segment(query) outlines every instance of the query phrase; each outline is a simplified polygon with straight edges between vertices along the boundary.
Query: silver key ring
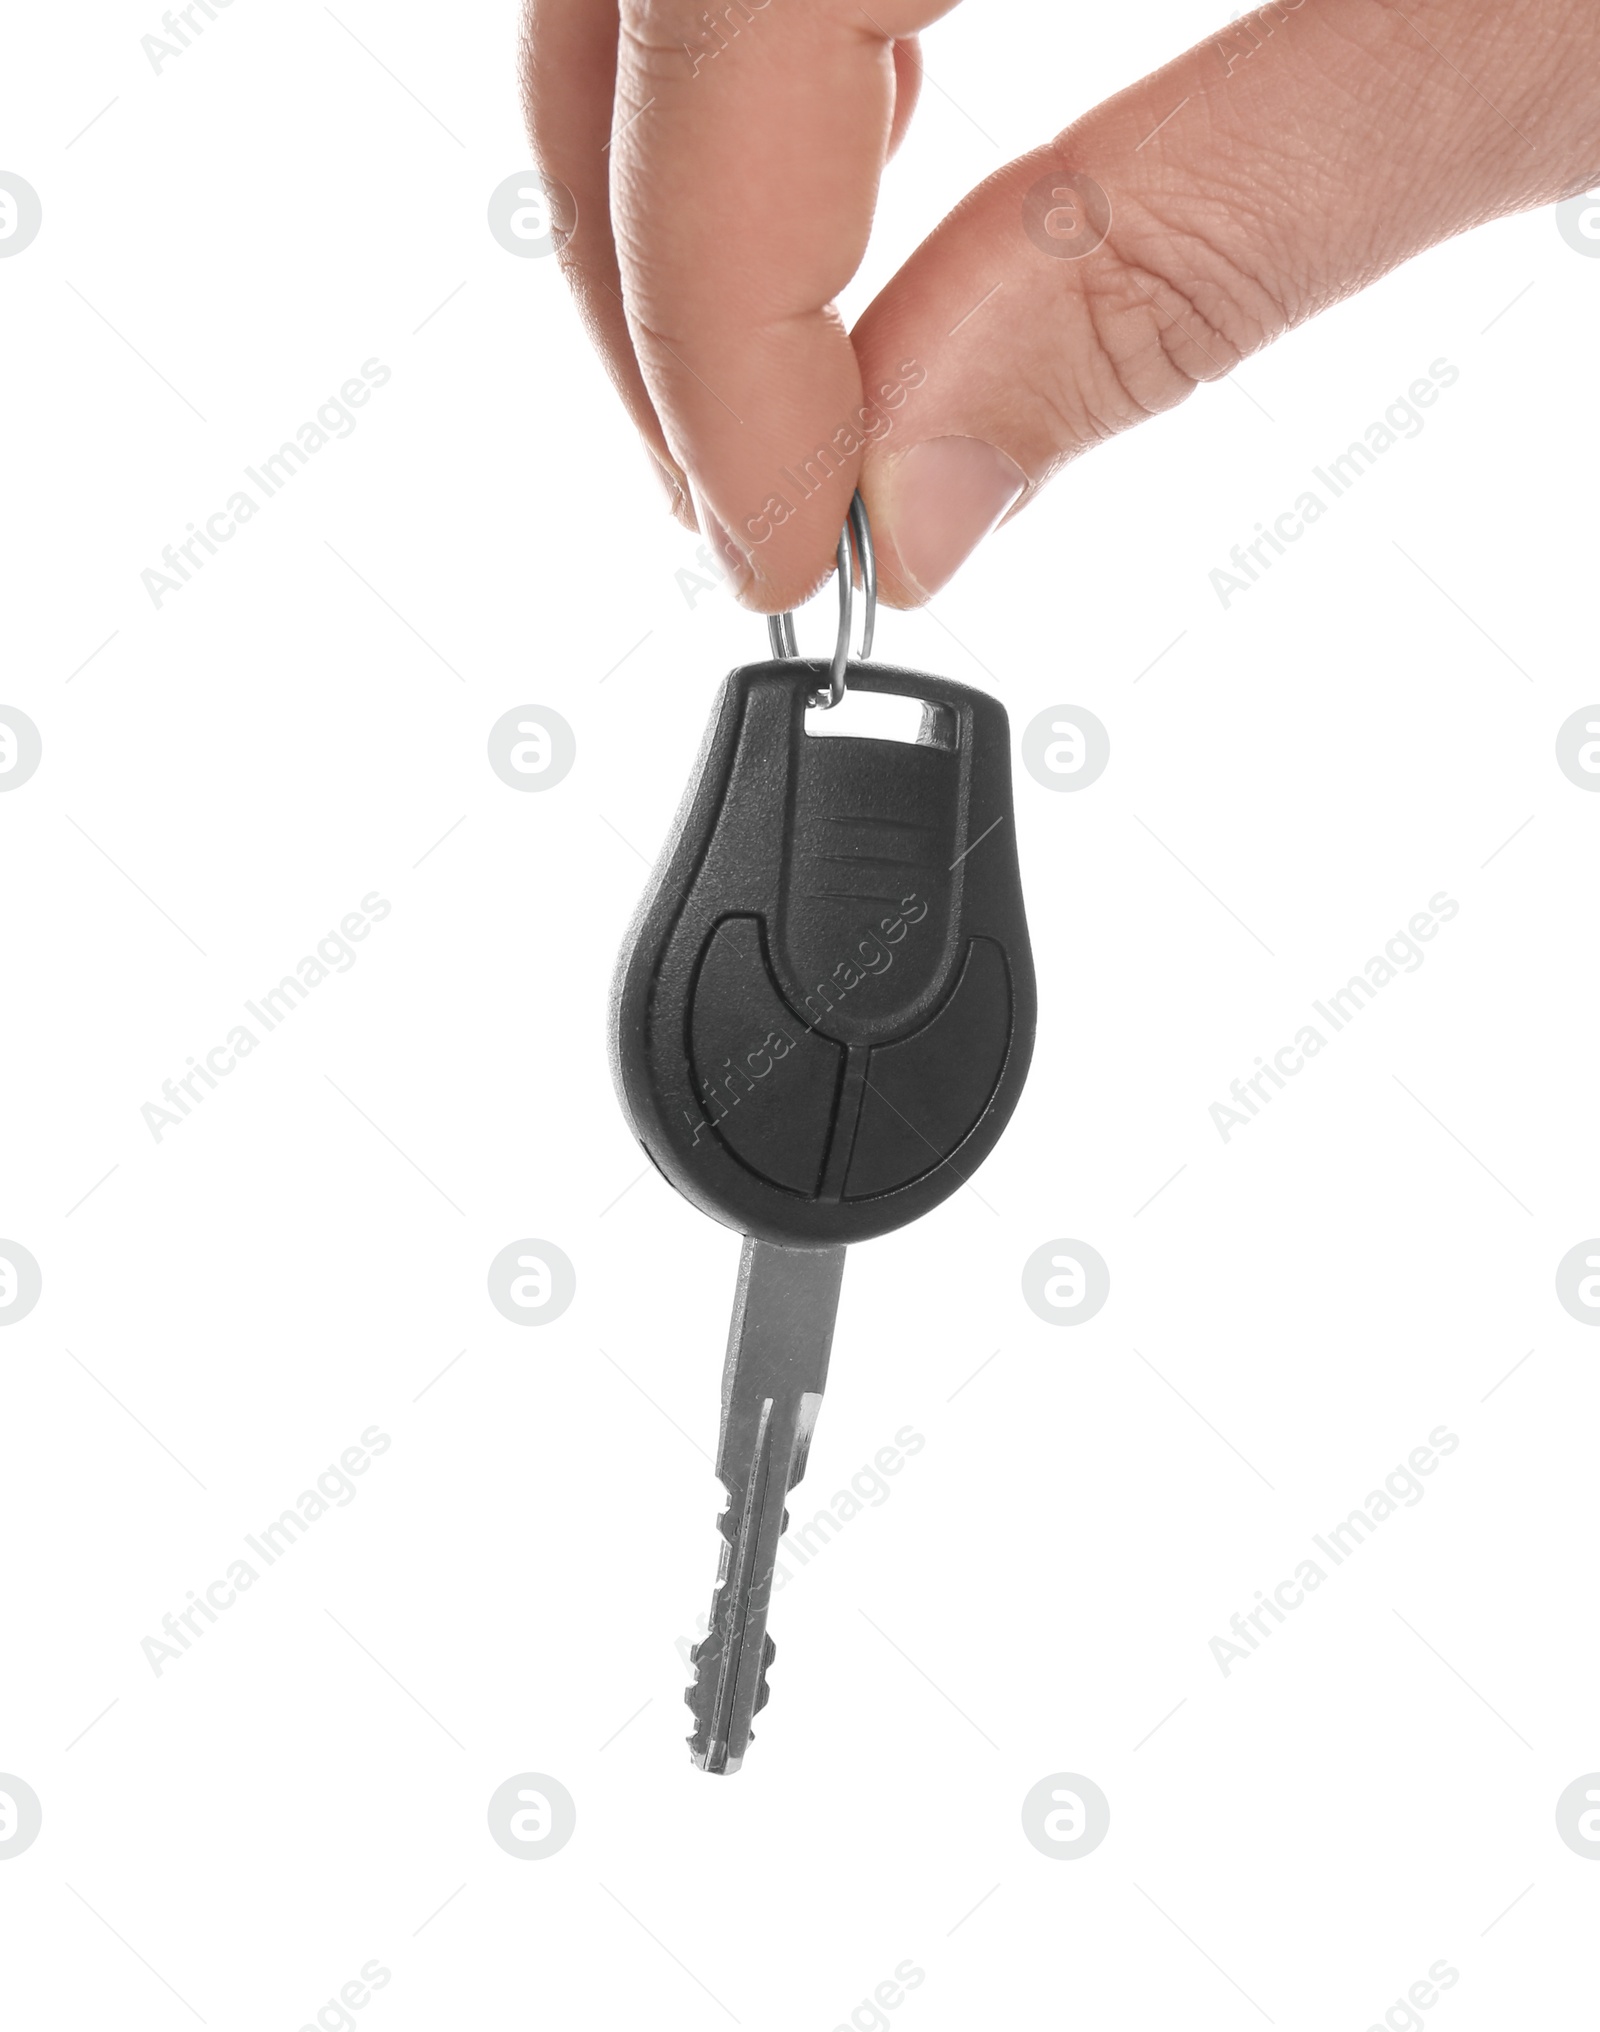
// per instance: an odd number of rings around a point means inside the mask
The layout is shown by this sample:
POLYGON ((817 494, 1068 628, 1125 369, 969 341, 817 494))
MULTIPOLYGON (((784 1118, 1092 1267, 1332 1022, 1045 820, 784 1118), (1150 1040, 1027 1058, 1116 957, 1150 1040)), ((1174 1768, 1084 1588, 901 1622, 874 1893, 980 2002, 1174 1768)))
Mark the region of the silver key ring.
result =
MULTIPOLYGON (((860 658, 870 657, 875 629, 877 590, 874 545, 864 502, 858 490, 852 498, 848 519, 840 535, 837 554, 837 576, 839 588, 839 623, 836 645, 830 669, 829 692, 813 694, 807 703, 825 710, 837 706, 844 697, 853 617, 852 534, 865 596, 865 610, 860 658)), ((769 639, 775 657, 786 659, 799 657, 792 611, 768 616, 769 639)))

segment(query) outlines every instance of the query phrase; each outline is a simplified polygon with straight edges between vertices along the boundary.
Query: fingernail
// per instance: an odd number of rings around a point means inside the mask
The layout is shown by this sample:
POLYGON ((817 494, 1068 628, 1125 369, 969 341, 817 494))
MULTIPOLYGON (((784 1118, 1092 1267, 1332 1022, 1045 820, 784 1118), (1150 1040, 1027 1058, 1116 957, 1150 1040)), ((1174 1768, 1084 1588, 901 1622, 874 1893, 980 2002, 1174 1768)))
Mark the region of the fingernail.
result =
POLYGON ((1028 480, 1018 465, 1004 453, 979 439, 950 435, 916 444, 889 464, 879 485, 887 500, 889 530, 902 567, 916 591, 928 596, 938 591, 1024 492, 1028 480))

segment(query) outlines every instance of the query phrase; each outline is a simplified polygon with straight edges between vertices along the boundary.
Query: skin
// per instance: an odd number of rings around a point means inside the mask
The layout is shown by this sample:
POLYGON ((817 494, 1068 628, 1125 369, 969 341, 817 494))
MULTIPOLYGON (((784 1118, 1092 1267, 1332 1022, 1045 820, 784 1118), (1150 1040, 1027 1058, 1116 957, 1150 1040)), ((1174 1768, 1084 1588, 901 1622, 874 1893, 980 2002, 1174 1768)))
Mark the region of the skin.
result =
MULTIPOLYGON (((588 328, 683 520, 717 541, 744 604, 766 613, 796 606, 826 580, 853 489, 859 484, 871 513, 885 600, 908 607, 937 591, 993 523, 1023 509, 1062 465, 1105 438, 1168 408, 1302 321, 1432 245, 1488 220, 1583 192, 1600 182, 1600 6, 1582 0, 1281 0, 1215 34, 985 181, 946 217, 847 333, 833 303, 863 257, 881 172, 912 114, 920 65, 916 35, 956 4, 949 0, 716 0, 721 41, 706 28, 706 0, 526 0, 523 75, 529 129, 542 173, 572 195, 578 224, 560 255, 588 328), (836 467, 803 502, 785 481, 825 446, 836 467), (886 386, 901 392, 865 442, 850 420, 886 386), (1044 180, 1045 245, 1024 230, 1024 198, 1044 180), (1093 200, 1067 177, 1090 177, 1111 206, 1103 240, 1093 200), (793 504, 787 521, 765 512, 777 491, 793 504)), ((1025 61, 1026 11, 991 0, 997 21, 1008 17, 1025 61)))

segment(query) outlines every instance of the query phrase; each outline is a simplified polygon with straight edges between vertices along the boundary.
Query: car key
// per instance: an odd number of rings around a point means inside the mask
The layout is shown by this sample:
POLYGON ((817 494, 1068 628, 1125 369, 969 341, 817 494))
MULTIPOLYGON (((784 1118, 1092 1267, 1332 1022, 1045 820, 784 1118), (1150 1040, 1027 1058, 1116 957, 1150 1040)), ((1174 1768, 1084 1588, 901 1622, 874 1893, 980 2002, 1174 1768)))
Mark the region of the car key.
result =
MULTIPOLYGON (((961 1186, 997 1142, 1025 1083, 1035 1027, 1035 987, 1013 835, 1008 720, 998 700, 949 680, 848 660, 852 598, 849 535, 839 544, 840 634, 832 665, 797 658, 790 615, 770 622, 775 658, 736 670, 724 681, 691 782, 622 949, 611 1001, 613 1067, 623 1108, 654 1167, 692 1203, 745 1235, 723 1379, 717 1473, 728 1493, 709 1631, 694 1653, 692 1761, 712 1773, 738 1770, 768 1688, 768 1606, 789 1491, 802 1477, 825 1383, 846 1245, 884 1234, 928 1211, 961 1186), (853 690, 911 696, 923 709, 915 743, 808 733, 806 713, 842 698, 847 674, 853 690)), ((851 515, 868 603, 863 655, 870 650, 874 599, 869 528, 858 496, 851 515)))

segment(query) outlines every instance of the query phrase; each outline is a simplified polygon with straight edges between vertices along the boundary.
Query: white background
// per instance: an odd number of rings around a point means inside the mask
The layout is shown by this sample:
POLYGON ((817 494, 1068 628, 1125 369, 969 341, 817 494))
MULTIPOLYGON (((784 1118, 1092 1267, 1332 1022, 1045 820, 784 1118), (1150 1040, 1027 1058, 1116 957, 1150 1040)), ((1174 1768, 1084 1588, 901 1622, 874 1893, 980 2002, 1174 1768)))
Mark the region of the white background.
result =
MULTIPOLYGON (((486 230, 488 193, 522 168, 513 7, 239 0, 158 77, 139 50, 155 12, 84 0, 9 24, 0 163, 40 191, 44 230, 1 274, 6 642, 0 696, 42 729, 42 768, 0 807, 6 996, 0 1231, 43 1265, 42 1302, 0 1336, 0 1529, 5 1547, 0 1763, 42 1798, 42 1836, 0 1870, 0 1995, 19 2028, 303 2027, 373 1957, 393 1974, 356 2019, 376 2032, 473 2024, 876 2029, 870 1993, 909 1957, 925 1976, 887 2020, 910 2031, 1015 2023, 1364 2029, 1443 1957, 1460 1976, 1425 2016, 1448 2032, 1554 2022, 1586 1995, 1598 1870, 1557 1838, 1556 1796, 1600 1763, 1593 1600, 1598 1337, 1556 1304, 1556 1261, 1599 1228, 1594 881, 1599 807, 1555 768, 1556 727, 1595 698, 1592 355, 1600 273, 1539 213, 1440 249, 1074 469, 920 617, 884 617, 881 653, 996 689, 1019 730, 1048 706, 1088 707, 1111 731, 1107 774, 1076 796, 1017 779, 1017 819, 1042 995, 1032 1083, 977 1191, 852 1256, 802 1518, 910 1423, 926 1448, 776 1599, 773 1697, 742 1775, 719 1784, 688 1764, 681 1653, 711 1597, 718 1377, 739 1244, 642 1171, 609 1085, 603 1008, 613 955, 727 667, 764 654, 765 631, 719 591, 685 596, 696 544, 671 524, 549 260, 514 259, 486 230), (1227 1145, 1207 1111, 1441 888, 1461 905, 1426 956, 1227 1145), (1223 611, 1207 576, 1440 357, 1460 381, 1266 580, 1223 611), (154 609, 139 576, 370 357, 393 379, 193 583, 154 609), (339 974, 159 1144, 139 1112, 372 890, 394 907, 339 974), (1441 1423, 1461 1444, 1399 1515, 1226 1679, 1209 1645, 1441 1423), (338 1507, 158 1678, 140 1646, 373 1423, 394 1442, 338 1507), (488 1305, 489 1259, 525 1235, 556 1242, 577 1266, 577 1301, 535 1332, 488 1305), (1111 1800, 1110 1837, 1082 1860, 1047 1859, 1022 1834, 1024 1793, 1058 1771, 1088 1774, 1111 1800), (1112 1297, 1094 1321, 1063 1331, 1023 1304, 1021 1263, 1063 1235, 1105 1255, 1112 1297), (489 725, 521 704, 564 714, 579 758, 558 788, 518 795, 486 766, 489 725), (514 1861, 488 1839, 490 1792, 530 1770, 571 1790, 578 1831, 558 1856, 514 1861)), ((930 78, 850 312, 967 186, 1215 25, 1177 1, 1128 10, 963 8, 927 40, 930 78)))

